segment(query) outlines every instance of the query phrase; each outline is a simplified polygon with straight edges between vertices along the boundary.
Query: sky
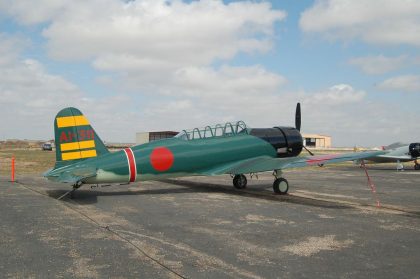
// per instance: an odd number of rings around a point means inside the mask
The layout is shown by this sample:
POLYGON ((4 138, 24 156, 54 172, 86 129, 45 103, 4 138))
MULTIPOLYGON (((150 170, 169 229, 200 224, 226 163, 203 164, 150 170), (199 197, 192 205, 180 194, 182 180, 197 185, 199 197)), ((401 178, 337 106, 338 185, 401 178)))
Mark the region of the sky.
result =
POLYGON ((50 139, 54 138, 53 123, 57 111, 70 106, 78 108, 84 113, 103 140, 110 142, 134 142, 137 131, 179 130, 239 120, 243 120, 251 127, 293 126, 296 102, 302 102, 302 132, 332 135, 333 146, 382 146, 398 141, 409 143, 420 142, 420 0, 387 0, 365 1, 337 0, 222 1, 122 0, 0 0, 0 139, 50 139))

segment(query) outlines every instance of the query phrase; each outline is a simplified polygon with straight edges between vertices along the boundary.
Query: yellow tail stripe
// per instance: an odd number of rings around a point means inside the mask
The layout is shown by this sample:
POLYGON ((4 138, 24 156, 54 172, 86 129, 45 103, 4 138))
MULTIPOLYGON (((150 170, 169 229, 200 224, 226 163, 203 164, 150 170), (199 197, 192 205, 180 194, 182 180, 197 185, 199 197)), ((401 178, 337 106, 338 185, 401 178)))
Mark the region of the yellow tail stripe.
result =
POLYGON ((82 149, 93 148, 95 147, 95 143, 94 140, 90 140, 88 141, 74 142, 70 143, 66 143, 60 144, 61 151, 66 151, 82 149))
POLYGON ((57 127, 60 128, 68 127, 81 126, 88 125, 90 124, 88 120, 85 116, 81 115, 79 116, 56 117, 57 123, 57 127))
POLYGON ((78 152, 73 152, 63 153, 61 154, 62 158, 62 160, 66 161, 67 160, 71 160, 80 159, 81 157, 80 151, 76 151, 78 152))
POLYGON ((84 158, 96 157, 97 155, 96 150, 92 149, 94 150, 81 151, 73 152, 62 153, 62 160, 64 161, 68 160, 72 160, 84 158))
POLYGON ((96 157, 97 155, 96 150, 88 150, 86 151, 81 151, 80 154, 81 152, 81 157, 84 158, 96 157))

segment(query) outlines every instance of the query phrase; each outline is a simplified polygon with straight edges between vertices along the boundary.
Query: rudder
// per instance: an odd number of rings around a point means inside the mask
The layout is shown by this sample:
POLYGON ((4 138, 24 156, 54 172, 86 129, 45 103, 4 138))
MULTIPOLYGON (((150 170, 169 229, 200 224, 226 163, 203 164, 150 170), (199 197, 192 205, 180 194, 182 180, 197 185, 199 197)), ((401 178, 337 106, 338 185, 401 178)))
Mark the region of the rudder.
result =
POLYGON ((81 111, 73 107, 69 107, 62 110, 56 115, 54 123, 55 133, 56 157, 56 163, 55 168, 56 168, 71 164, 75 162, 109 153, 108 149, 106 148, 104 144, 90 124, 87 118, 83 115, 81 111))

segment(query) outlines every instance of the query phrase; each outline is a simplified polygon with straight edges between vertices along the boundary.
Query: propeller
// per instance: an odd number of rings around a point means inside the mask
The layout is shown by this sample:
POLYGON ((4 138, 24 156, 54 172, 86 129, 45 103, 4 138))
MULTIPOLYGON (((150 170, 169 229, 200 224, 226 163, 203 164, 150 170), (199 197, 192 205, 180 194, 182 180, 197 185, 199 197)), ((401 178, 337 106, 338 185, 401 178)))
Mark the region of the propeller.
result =
POLYGON ((299 132, 301 128, 301 112, 300 103, 297 103, 295 117, 295 127, 299 132))
MULTIPOLYGON (((300 133, 301 125, 301 108, 300 103, 297 103, 295 117, 295 127, 300 133)), ((308 149, 303 144, 303 148, 312 156, 314 156, 314 154, 308 149)))

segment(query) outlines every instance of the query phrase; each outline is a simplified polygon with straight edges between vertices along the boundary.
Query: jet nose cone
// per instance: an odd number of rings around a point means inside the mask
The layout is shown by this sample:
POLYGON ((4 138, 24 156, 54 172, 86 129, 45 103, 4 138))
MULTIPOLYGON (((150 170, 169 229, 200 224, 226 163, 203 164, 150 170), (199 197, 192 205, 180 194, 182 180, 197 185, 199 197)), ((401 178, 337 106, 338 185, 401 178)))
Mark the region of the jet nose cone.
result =
POLYGON ((410 155, 414 158, 420 157, 420 143, 411 143, 409 146, 409 151, 410 155))

